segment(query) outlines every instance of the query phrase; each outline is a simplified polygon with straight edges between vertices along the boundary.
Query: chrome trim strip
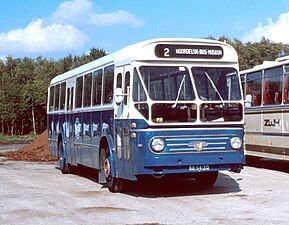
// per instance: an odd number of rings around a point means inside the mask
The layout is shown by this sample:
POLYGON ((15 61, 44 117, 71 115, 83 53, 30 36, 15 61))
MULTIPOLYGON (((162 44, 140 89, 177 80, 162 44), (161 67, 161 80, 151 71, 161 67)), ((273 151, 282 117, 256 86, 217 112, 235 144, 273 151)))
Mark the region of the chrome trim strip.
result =
MULTIPOLYGON (((188 146, 188 143, 177 143, 175 144, 168 144, 165 146, 188 146)), ((224 145, 228 143, 225 142, 220 142, 216 143, 206 143, 209 145, 224 145)), ((193 149, 193 148, 194 147, 190 148, 193 149)))
POLYGON ((177 150, 173 152, 174 151, 170 152, 160 153, 153 152, 156 154, 166 155, 175 154, 203 154, 218 153, 226 153, 239 152, 236 150, 226 150, 221 149, 221 151, 191 151, 191 148, 190 151, 186 150, 187 151, 181 151, 177 150))
MULTIPOLYGON (((169 150, 171 151, 195 151, 200 153, 201 152, 204 150, 212 150, 210 149, 219 150, 224 150, 227 148, 223 147, 213 147, 215 148, 211 147, 213 148, 203 148, 202 150, 198 151, 194 148, 183 148, 175 149, 173 148, 169 150)), ((214 151, 209 151, 212 152, 214 151)), ((195 152, 191 152, 193 153, 195 152)))
MULTIPOLYGON (((165 141, 187 141, 202 140, 227 140, 230 138, 228 137, 213 138, 207 137, 209 138, 203 137, 201 138, 166 138, 165 141)), ((210 136, 208 135, 188 135, 191 136, 210 136)), ((232 136, 236 136, 235 134, 233 135, 229 135, 232 136)), ((182 137, 183 137, 183 135, 179 135, 182 137)), ((157 136, 160 137, 162 136, 157 136)), ((216 136, 215 134, 214 136, 216 136)), ((224 136, 223 134, 222 136, 224 136)))
POLYGON ((93 147, 97 148, 100 146, 98 145, 89 144, 83 143, 75 142, 72 144, 76 145, 88 147, 93 147))
POLYGON ((58 140, 54 138, 48 138, 48 141, 52 141, 56 142, 58 140))
POLYGON ((289 160, 289 156, 285 155, 270 153, 258 152, 247 150, 245 152, 246 157, 247 156, 252 156, 268 158, 282 160, 289 160))
POLYGON ((264 136, 262 135, 267 136, 289 136, 289 133, 276 132, 272 133, 274 132, 253 132, 247 131, 245 135, 255 135, 264 136))
MULTIPOLYGON (((243 128, 229 127, 219 128, 215 127, 211 128, 180 128, 174 127, 176 128, 156 128, 138 129, 131 129, 132 132, 148 132, 165 131, 175 131, 177 129, 179 131, 198 131, 202 130, 206 131, 217 130, 225 130, 223 131, 232 130, 243 130, 243 128)), ((226 135, 231 136, 235 134, 212 134, 211 136, 222 136, 226 135)), ((196 135, 192 134, 194 135, 189 135, 192 136, 202 136, 200 135, 196 135)), ((210 135, 202 135, 204 136, 208 136, 210 135)))

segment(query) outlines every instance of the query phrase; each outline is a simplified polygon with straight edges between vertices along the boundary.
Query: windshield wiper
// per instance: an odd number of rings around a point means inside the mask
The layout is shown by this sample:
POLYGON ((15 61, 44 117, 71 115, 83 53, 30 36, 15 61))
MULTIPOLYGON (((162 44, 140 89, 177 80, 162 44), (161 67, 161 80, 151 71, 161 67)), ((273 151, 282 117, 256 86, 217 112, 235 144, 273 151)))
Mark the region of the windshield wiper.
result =
POLYGON ((224 101, 220 93, 214 83, 210 77, 207 72, 204 72, 210 82, 213 87, 215 91, 218 95, 222 103, 222 106, 224 106, 224 101))
POLYGON ((181 82, 180 85, 178 92, 177 97, 174 104, 173 104, 172 108, 175 108, 178 102, 180 95, 183 84, 186 76, 186 73, 183 77, 181 82))

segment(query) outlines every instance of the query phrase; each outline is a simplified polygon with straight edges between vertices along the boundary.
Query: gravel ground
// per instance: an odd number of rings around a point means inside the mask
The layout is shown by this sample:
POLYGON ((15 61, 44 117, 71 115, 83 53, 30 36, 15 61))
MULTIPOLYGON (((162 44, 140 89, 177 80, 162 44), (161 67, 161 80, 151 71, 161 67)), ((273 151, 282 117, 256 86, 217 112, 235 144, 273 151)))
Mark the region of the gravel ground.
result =
POLYGON ((289 218, 289 174, 287 170, 288 164, 282 169, 267 168, 258 168, 247 165, 240 174, 233 174, 229 172, 221 172, 214 187, 208 190, 201 190, 196 187, 193 180, 169 180, 150 183, 146 185, 139 182, 132 185, 130 191, 126 193, 110 193, 106 187, 96 182, 95 171, 83 169, 77 174, 62 175, 57 166, 57 162, 35 162, 13 161, 0 158, 0 224, 137 224, 223 224, 288 224, 289 218))

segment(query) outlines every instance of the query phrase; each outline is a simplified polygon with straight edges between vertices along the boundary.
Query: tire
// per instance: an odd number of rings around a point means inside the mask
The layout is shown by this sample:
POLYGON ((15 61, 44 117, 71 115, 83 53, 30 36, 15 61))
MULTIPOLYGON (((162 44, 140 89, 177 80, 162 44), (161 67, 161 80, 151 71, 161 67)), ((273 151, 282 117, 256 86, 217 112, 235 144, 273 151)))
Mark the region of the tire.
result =
POLYGON ((67 174, 71 172, 70 166, 67 164, 66 157, 64 153, 63 146, 62 142, 59 142, 58 147, 58 152, 59 152, 58 156, 58 160, 60 169, 63 174, 67 174))
POLYGON ((218 177, 218 171, 215 171, 211 172, 205 172, 196 174, 195 179, 196 182, 199 187, 203 188, 207 188, 212 187, 215 183, 218 177))
POLYGON ((104 148, 102 146, 100 153, 100 168, 102 173, 104 173, 108 189, 112 192, 123 192, 125 189, 126 184, 125 180, 118 178, 113 177, 111 173, 111 163, 110 158, 109 160, 110 155, 108 147, 104 148))

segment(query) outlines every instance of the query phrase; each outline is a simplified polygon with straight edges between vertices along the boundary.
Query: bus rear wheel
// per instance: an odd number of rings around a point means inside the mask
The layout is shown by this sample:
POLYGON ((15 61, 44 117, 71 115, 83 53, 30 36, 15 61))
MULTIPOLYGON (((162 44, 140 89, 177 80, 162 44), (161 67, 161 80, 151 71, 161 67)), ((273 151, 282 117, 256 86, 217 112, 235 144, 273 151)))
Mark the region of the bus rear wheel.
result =
POLYGON ((214 172, 209 172, 197 173, 195 177, 195 180, 198 186, 202 188, 207 188, 212 187, 215 183, 217 179, 218 175, 218 171, 212 171, 214 172))
POLYGON ((108 189, 112 192, 123 192, 125 189, 125 180, 118 178, 113 177, 111 171, 111 162, 109 158, 110 155, 108 147, 104 148, 101 148, 100 157, 100 161, 101 163, 100 168, 102 173, 104 173, 108 189))

